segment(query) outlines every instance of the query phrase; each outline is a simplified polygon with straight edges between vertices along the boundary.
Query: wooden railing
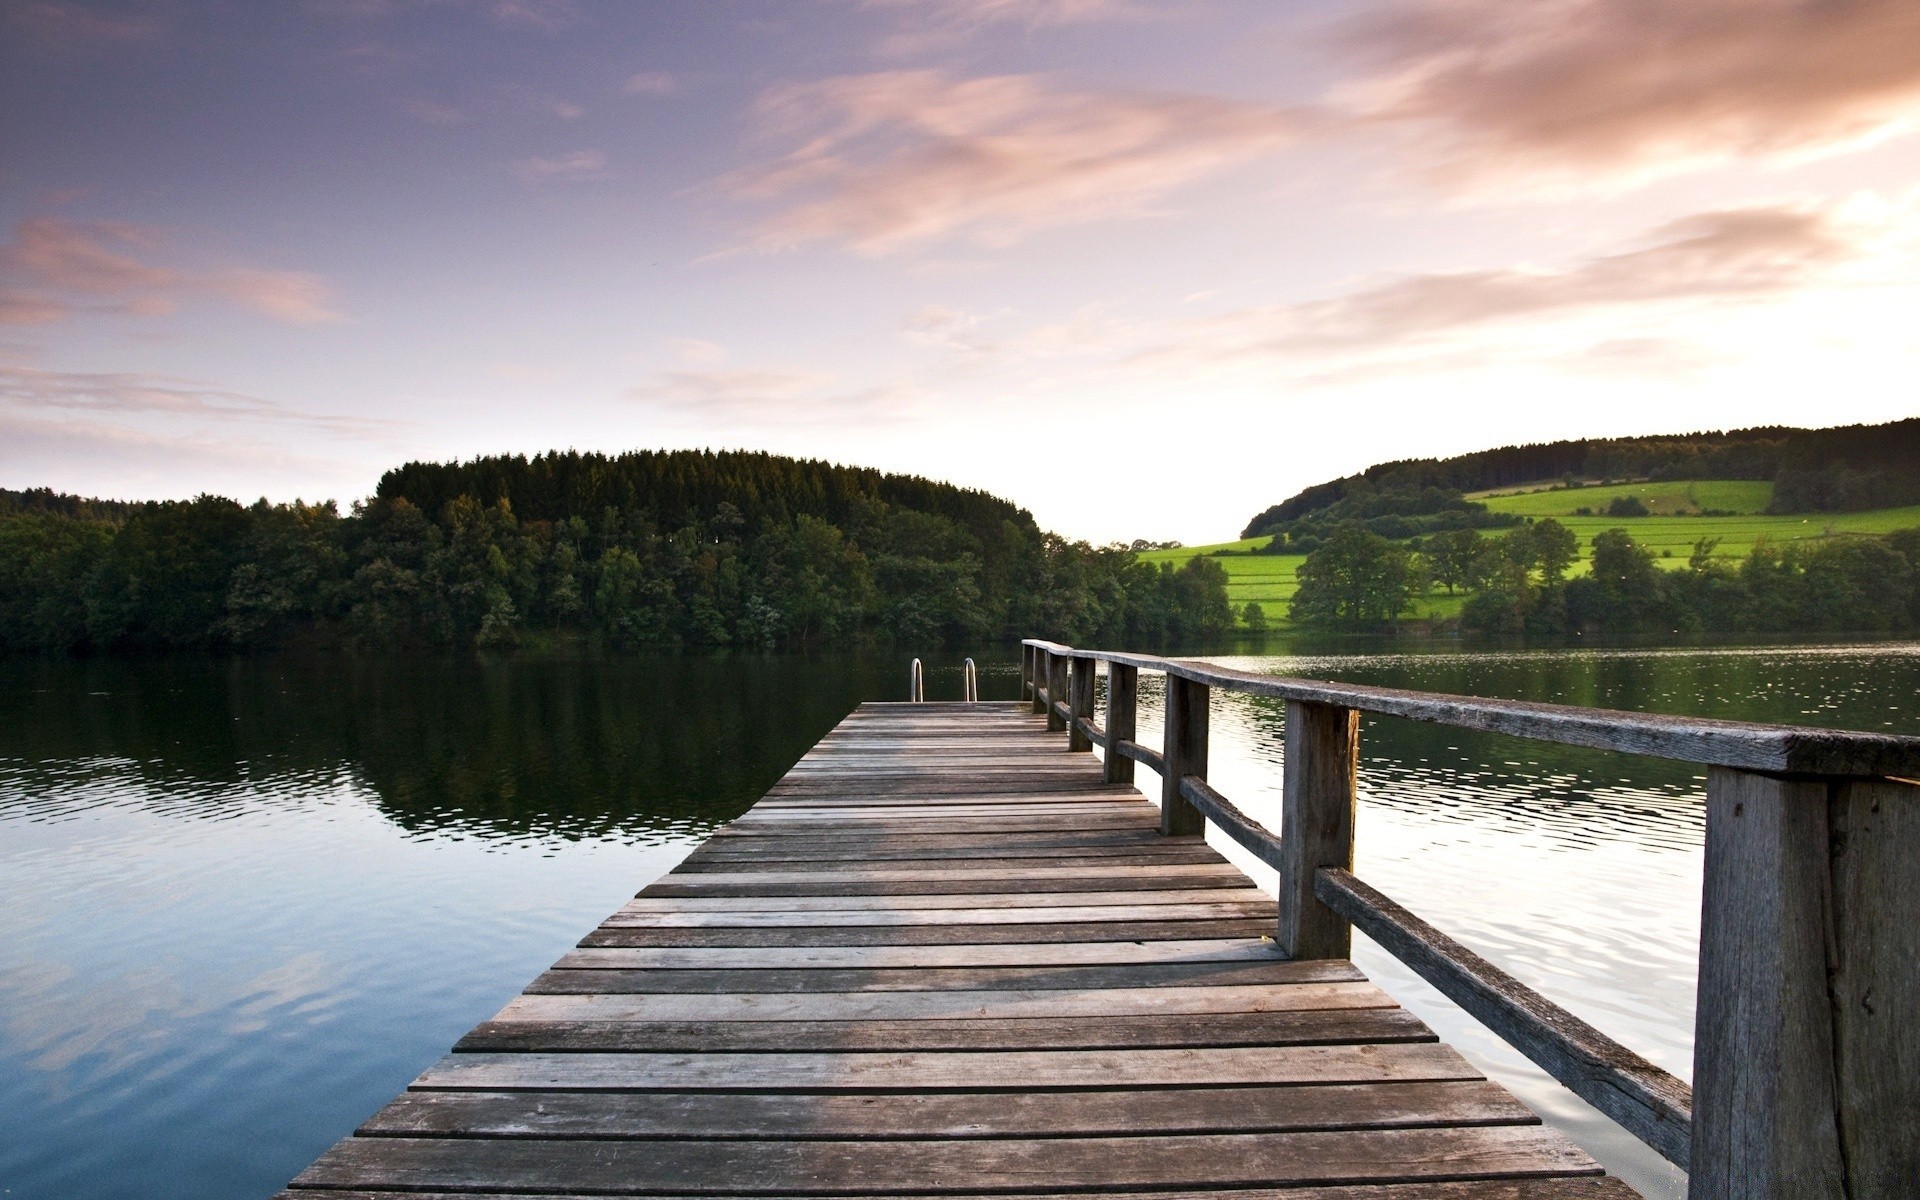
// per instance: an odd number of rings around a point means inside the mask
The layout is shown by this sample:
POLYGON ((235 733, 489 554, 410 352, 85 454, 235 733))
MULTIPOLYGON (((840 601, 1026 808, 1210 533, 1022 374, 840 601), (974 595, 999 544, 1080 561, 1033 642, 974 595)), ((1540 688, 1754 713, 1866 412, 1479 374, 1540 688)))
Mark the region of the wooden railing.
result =
POLYGON ((1200 661, 1081 649, 1030 639, 1023 643, 1022 694, 1077 751, 1101 745, 1107 782, 1132 783, 1136 762, 1160 774, 1162 833, 1199 835, 1208 820, 1279 873, 1277 946, 1294 958, 1347 958, 1355 926, 1588 1102, 1689 1174, 1693 1199, 1920 1196, 1920 782, 1920 738, 1657 715, 1418 692, 1248 673, 1200 661), (1460 945, 1352 874, 1360 717, 1364 712, 1704 765, 1708 768, 1706 845, 1693 1089, 1460 945), (1207 783, 1209 696, 1212 688, 1284 700, 1284 787, 1278 835, 1241 811, 1207 783), (1158 752, 1135 741, 1138 671, 1166 673, 1165 737, 1158 752), (1109 668, 1106 722, 1095 722, 1095 677, 1100 662, 1109 668))

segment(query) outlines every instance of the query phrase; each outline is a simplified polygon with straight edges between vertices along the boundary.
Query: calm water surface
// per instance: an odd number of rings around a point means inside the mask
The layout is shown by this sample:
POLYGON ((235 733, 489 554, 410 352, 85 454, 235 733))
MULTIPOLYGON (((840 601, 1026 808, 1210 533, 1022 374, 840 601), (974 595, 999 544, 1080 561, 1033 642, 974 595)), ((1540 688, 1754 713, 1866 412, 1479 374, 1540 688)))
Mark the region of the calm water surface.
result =
MULTIPOLYGON (((0 660, 0 1112, 0 1196, 264 1198, 379 1105, 630 895, 749 803, 858 700, 901 698, 902 658, 142 662, 0 660)), ((1366 725, 1357 869, 1370 882, 1665 1067, 1688 1073, 1700 867, 1702 777, 1676 765, 1382 719, 1366 725)), ((1366 655, 1226 659, 1256 669, 1485 695, 1920 733, 1920 645, 1743 650, 1366 655)), ((1681 1179, 1370 945, 1355 956, 1374 977, 1545 1116, 1650 1195, 1681 1195, 1681 1179)), ((1216 698, 1212 779, 1252 813, 1278 823, 1280 711, 1267 701, 1216 698)), ((983 657, 983 695, 1011 698, 1017 684, 1010 658, 983 657)), ((931 689, 958 694, 957 672, 941 667, 931 689)), ((1234 847, 1224 847, 1262 881, 1270 875, 1234 847)))

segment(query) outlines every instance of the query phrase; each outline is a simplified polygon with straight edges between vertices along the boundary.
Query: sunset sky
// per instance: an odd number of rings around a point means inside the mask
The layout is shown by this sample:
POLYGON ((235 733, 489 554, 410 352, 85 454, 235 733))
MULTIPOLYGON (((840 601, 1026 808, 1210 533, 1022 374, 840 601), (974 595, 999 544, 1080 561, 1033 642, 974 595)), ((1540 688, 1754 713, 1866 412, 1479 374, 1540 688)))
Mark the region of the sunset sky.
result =
POLYGON ((999 492, 1076 537, 1218 540, 1300 486, 1389 459, 1564 437, 1885 420, 1920 414, 1920 5, 1911 0, 1194 0, 786 0, 782 3, 398 0, 92 4, 15 0, 0 7, 0 483, 119 497, 360 498, 397 462, 556 448, 751 447, 925 474, 999 492))

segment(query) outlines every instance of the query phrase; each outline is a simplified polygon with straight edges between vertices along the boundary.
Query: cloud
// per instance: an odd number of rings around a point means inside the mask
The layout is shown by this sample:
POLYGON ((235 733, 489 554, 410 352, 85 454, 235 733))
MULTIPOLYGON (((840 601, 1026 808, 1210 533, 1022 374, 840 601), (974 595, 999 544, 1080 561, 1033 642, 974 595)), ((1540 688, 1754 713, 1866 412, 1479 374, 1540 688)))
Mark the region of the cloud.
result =
POLYGON ((1376 345, 1497 322, 1530 319, 1576 310, 1671 301, 1766 296, 1796 290, 1821 271, 1851 257, 1853 246, 1829 216, 1816 210, 1786 207, 1762 207, 1707 212, 1672 221, 1652 231, 1639 247, 1599 255, 1556 271, 1519 268, 1420 274, 1376 284, 1343 297, 1274 310, 1280 337, 1297 344, 1376 345))
POLYGON ((927 305, 908 315, 902 326, 907 339, 917 345, 945 350, 969 356, 984 356, 993 354, 998 348, 994 341, 976 331, 985 319, 979 315, 959 311, 940 305, 927 305))
POLYGON ((0 326, 30 326, 52 324, 66 319, 71 313, 70 309, 53 298, 24 291, 0 289, 0 326))
MULTIPOLYGON (((1667 222, 1628 245, 1553 268, 1515 267, 1417 274, 1371 282, 1341 296, 1295 304, 1268 306, 1184 322, 1127 360, 1137 366, 1190 370, 1254 361, 1334 374, 1341 378, 1484 365, 1519 354, 1539 354, 1549 322, 1597 317, 1606 326, 1628 330, 1582 340, 1582 349, 1563 363, 1589 370, 1645 368, 1657 358, 1675 364, 1684 356, 1680 340, 1638 332, 1651 317, 1710 306, 1778 301, 1830 283, 1842 269, 1866 257, 1879 232, 1830 211, 1793 205, 1707 211, 1667 222)), ((1140 345, 1141 330, 1122 331, 1140 345)))
POLYGON ((1210 174, 1261 156, 1289 140, 1297 123, 1291 114, 1264 106, 1210 96, 1139 92, 1052 91, 1031 75, 956 80, 934 71, 900 71, 841 77, 768 91, 757 104, 758 117, 774 133, 800 139, 799 147, 775 160, 734 173, 720 184, 740 200, 777 202, 785 207, 754 230, 753 246, 772 251, 827 240, 872 256, 962 236, 989 245, 1006 245, 1042 228, 1140 214, 1165 195, 1210 174))
POLYGON ((678 92, 678 85, 674 76, 664 71, 643 71, 630 76, 623 86, 623 92, 632 95, 669 96, 678 92))
POLYGON ((47 324, 78 310, 157 316, 172 311, 183 298, 213 295, 290 324, 313 325, 342 319, 329 306, 331 292, 321 280, 310 274, 247 268, 188 271, 155 264, 145 258, 160 248, 163 239, 156 230, 113 222, 80 222, 58 217, 30 217, 17 223, 13 241, 0 246, 0 324, 47 324))
POLYGON ((1130 0, 863 0, 862 7, 899 13, 902 27, 879 44, 880 53, 894 57, 908 56, 955 43, 993 26, 1014 26, 1027 31, 1146 16, 1147 11, 1130 0))
POLYGON ((212 273, 204 277, 203 286, 208 290, 289 324, 312 325, 340 321, 340 316, 329 308, 331 289, 318 277, 307 273, 235 268, 212 273))
POLYGON ((1920 8, 1910 0, 1551 0, 1518 4, 1505 0, 1386 0, 1348 28, 1342 44, 1367 73, 1338 99, 1368 120, 1417 123, 1439 132, 1443 176, 1474 184, 1532 176, 1633 178, 1661 174, 1731 158, 1796 156, 1824 152, 1912 128, 1920 113, 1920 8))
POLYGON ((187 417, 250 422, 293 423, 336 433, 363 434, 407 424, 399 421, 312 413, 291 409, 260 398, 175 377, 124 372, 74 372, 47 370, 19 363, 0 362, 0 408, 21 413, 83 412, 121 417, 187 417))
POLYGON ((746 369, 672 370, 660 372, 651 382, 629 389, 628 398, 656 409, 695 420, 702 425, 750 426, 841 425, 848 422, 871 423, 902 419, 915 413, 923 399, 918 389, 904 384, 888 384, 849 391, 832 389, 837 377, 824 372, 783 368, 750 368, 746 369))
POLYGON ((605 177, 608 160, 605 153, 595 149, 585 149, 550 157, 533 156, 516 162, 511 166, 512 172, 530 186, 552 183, 581 182, 605 177))

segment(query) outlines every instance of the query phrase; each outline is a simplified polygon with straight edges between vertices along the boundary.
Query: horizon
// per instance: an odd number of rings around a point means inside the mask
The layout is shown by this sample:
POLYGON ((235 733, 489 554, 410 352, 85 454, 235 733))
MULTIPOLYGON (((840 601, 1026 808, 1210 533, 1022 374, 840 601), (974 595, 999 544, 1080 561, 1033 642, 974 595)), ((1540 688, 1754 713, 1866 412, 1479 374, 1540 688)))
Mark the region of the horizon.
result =
POLYGON ((1920 31, 1901 0, 1847 6, 1720 0, 1649 14, 1627 0, 1592 0, 1522 12, 1484 0, 1165 5, 1138 0, 882 0, 630 6, 569 0, 314 0, 298 5, 46 2, 0 12, 0 398, 0 485, 112 498, 360 499, 400 463, 559 450, 745 449, 924 476, 1011 499, 1045 527, 1087 541, 1221 541, 1286 495, 1377 463, 1537 442, 1777 425, 1821 428, 1911 418, 1920 336, 1904 318, 1920 294, 1920 31))

